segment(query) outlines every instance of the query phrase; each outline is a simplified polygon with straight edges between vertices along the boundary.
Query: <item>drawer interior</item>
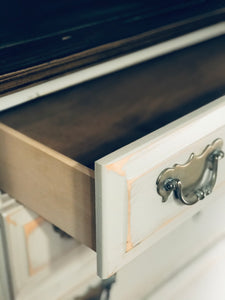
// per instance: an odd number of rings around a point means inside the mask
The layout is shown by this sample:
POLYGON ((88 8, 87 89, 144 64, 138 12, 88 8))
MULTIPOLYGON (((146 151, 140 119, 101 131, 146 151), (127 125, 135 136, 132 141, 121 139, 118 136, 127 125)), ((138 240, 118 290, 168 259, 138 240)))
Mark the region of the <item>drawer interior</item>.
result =
POLYGON ((0 116, 0 121, 9 126, 90 168, 94 169, 94 161, 131 142, 182 116, 222 95, 225 90, 225 51, 225 36, 211 40, 127 69, 82 84, 78 86, 49 95, 4 112, 0 116))
POLYGON ((95 249, 95 225, 94 162, 98 159, 127 144, 145 135, 219 97, 225 93, 225 35, 211 40, 123 70, 38 99, 0 113, 0 142, 0 188, 49 221, 90 247, 95 249))

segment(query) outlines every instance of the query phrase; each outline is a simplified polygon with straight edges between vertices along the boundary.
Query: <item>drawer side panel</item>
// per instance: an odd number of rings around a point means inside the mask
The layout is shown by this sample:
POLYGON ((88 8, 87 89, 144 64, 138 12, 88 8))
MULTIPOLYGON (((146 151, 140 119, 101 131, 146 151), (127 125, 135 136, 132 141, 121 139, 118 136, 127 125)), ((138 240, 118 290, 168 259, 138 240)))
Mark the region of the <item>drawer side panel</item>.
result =
POLYGON ((70 159, 64 156, 0 123, 0 139, 1 143, 0 150, 0 188, 46 219, 91 248, 95 249, 95 225, 94 202, 94 183, 93 172, 70 159))

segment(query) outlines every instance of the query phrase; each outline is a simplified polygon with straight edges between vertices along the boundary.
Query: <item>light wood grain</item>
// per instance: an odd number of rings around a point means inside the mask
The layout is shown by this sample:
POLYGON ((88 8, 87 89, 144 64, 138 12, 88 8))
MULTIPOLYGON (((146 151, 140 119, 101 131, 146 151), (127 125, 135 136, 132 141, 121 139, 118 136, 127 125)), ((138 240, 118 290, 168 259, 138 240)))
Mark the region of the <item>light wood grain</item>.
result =
POLYGON ((93 171, 54 151, 13 130, 0 123, 0 138, 1 142, 0 153, 0 161, 1 169, 0 176, 1 188, 30 208, 52 223, 56 225, 83 243, 94 249, 95 247, 95 226, 94 203, 94 186, 93 171))

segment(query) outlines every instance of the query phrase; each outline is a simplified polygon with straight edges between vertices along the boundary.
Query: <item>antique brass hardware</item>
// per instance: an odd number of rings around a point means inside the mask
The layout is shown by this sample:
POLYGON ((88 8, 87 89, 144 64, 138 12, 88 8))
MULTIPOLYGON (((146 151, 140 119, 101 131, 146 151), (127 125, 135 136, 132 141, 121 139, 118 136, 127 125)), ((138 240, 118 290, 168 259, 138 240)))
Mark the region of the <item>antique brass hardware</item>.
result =
POLYGON ((174 196, 182 202, 187 205, 191 205, 203 199, 212 192, 216 182, 218 165, 218 160, 224 158, 224 152, 221 150, 223 143, 222 139, 217 138, 212 144, 208 145, 205 149, 200 155, 195 155, 193 152, 190 157, 186 163, 182 165, 177 164, 170 168, 164 169, 159 176, 156 183, 157 185, 157 190, 158 194, 162 197, 163 202, 167 201, 172 191, 174 192, 174 196))

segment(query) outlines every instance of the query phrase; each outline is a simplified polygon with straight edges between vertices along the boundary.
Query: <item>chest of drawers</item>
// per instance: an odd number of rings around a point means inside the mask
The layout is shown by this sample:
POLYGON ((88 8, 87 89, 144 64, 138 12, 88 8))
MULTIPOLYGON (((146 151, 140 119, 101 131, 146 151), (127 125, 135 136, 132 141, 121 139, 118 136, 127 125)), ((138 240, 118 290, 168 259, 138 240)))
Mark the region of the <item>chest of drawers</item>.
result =
MULTIPOLYGON (((225 100, 223 96, 225 89, 225 31, 223 5, 218 1, 208 1, 203 8, 198 1, 181 5, 176 1, 171 1, 171 8, 161 2, 162 7, 156 3, 146 4, 145 1, 119 4, 117 3, 101 8, 96 0, 97 8, 91 7, 89 13, 84 12, 81 4, 67 15, 69 24, 78 17, 74 29, 70 25, 65 32, 58 31, 52 35, 51 28, 43 26, 42 30, 47 30, 47 36, 35 36, 35 31, 25 32, 23 43, 17 36, 12 44, 4 34, 3 57, 1 63, 4 74, 0 77, 2 95, 0 103, 0 188, 33 211, 93 250, 97 253, 98 276, 108 278, 122 267, 158 243, 192 217, 219 198, 224 193, 224 159, 218 160, 223 157, 225 134, 225 100), (18 62, 12 54, 16 49, 20 52, 18 62), (117 31, 110 35, 105 34, 115 27, 117 31), (57 47, 49 47, 45 41, 51 42, 57 47), (32 51, 27 51, 27 45, 32 51)), ((36 26, 39 19, 48 25, 38 11, 28 20, 31 27, 36 26)), ((57 27, 57 13, 51 21, 57 27)), ((19 19, 15 18, 15 24, 22 26, 19 19)))
MULTIPOLYGON (((177 163, 185 164, 192 152, 199 155, 218 138, 225 141, 225 100, 222 96, 225 89, 225 58, 224 51, 225 39, 223 35, 224 23, 205 29, 197 37, 206 34, 205 40, 188 47, 95 79, 8 110, 1 113, 0 139, 1 143, 0 156, 0 169, 5 171, 0 174, 0 187, 21 202, 89 247, 97 251, 98 263, 98 274, 104 278, 108 277, 160 240, 167 234, 221 195, 224 190, 224 159, 219 162, 217 180, 213 193, 194 205, 188 206, 176 200, 172 194, 167 202, 163 203, 161 197, 157 192, 156 180, 161 172, 177 163), (215 28, 214 37, 210 35, 215 28)), ((2 103, 11 97, 25 97, 29 89, 4 97, 2 103)), ((196 38, 196 32, 181 38, 185 40, 196 38)), ((34 87, 41 94, 46 84, 34 87)), ((59 79, 54 82, 47 82, 47 86, 58 83, 59 79)), ((59 81, 64 82, 69 79, 61 77, 59 81)), ((144 55, 143 51, 137 55, 144 55)))

